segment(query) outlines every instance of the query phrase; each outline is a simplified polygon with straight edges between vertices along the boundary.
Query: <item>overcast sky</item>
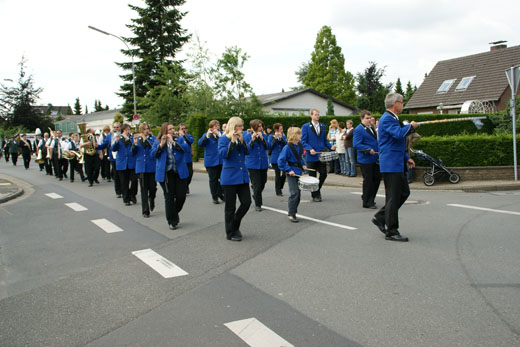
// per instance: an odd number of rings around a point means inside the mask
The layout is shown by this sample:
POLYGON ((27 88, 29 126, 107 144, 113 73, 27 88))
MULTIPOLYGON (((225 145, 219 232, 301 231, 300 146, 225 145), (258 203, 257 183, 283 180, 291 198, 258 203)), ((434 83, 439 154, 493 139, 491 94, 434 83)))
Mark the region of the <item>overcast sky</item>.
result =
MULTIPOLYGON (((520 44, 520 1, 439 0, 435 1, 411 0, 323 0, 319 1, 297 0, 266 0, 260 1, 230 0, 188 0, 182 8, 189 13, 182 20, 182 26, 205 42, 215 61, 227 46, 238 46, 248 53, 250 58, 244 69, 246 78, 258 95, 288 90, 297 84, 295 72, 302 63, 310 59, 317 33, 324 24, 330 26, 345 57, 346 69, 354 74, 362 72, 372 60, 386 68, 385 83, 395 82, 399 76, 404 85, 409 80, 418 87, 437 61, 489 51, 489 41, 508 40, 508 47, 520 44)), ((44 88, 39 104, 73 105, 77 96, 92 112, 96 98, 113 108, 122 105, 122 99, 115 95, 122 83, 119 75, 123 72, 113 62, 129 61, 119 50, 125 46, 116 39, 88 29, 91 25, 120 36, 132 36, 126 26, 137 14, 128 7, 129 0, 92 0, 88 1, 66 0, 0 0, 0 83, 9 84, 5 79, 16 80, 22 55, 27 58, 27 71, 33 75, 36 86, 44 88)), ((142 6, 143 1, 131 0, 132 4, 142 6)))

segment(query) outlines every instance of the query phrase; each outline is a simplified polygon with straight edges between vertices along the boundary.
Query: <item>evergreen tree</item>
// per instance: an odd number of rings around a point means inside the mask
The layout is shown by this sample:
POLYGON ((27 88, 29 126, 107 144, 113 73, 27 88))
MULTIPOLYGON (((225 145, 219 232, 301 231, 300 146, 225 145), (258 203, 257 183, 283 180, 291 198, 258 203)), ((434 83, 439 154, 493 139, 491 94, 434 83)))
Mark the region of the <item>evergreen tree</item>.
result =
POLYGON ((81 115, 81 109, 80 100, 78 96, 75 101, 74 110, 74 114, 77 115, 81 115))
POLYGON ((11 88, 0 83, 0 115, 7 127, 16 127, 20 126, 26 129, 33 130, 37 128, 44 129, 51 125, 50 119, 36 111, 32 106, 37 100, 43 89, 35 87, 32 75, 27 75, 25 70, 26 66, 26 60, 23 56, 19 64, 20 68, 18 78, 17 85, 11 88))
POLYGON ((404 92, 402 88, 402 84, 400 80, 400 78, 398 78, 396 82, 394 90, 395 92, 400 94, 404 96, 404 92))
MULTIPOLYGON (((161 70, 160 66, 175 67, 175 55, 189 39, 185 29, 180 26, 180 22, 186 13, 179 10, 180 6, 184 4, 185 0, 144 0, 145 8, 129 5, 131 9, 137 12, 138 17, 133 19, 131 24, 127 26, 135 36, 130 38, 125 38, 134 48, 122 51, 125 55, 134 57, 135 65, 135 75, 136 95, 137 99, 144 97, 148 91, 159 84, 160 78, 154 78, 161 70)), ((117 94, 125 99, 123 106, 123 114, 129 116, 133 115, 133 96, 132 73, 120 76, 126 83, 121 86, 121 92, 117 94)), ((118 63, 126 71, 132 71, 132 62, 118 63)))
MULTIPOLYGON (((314 89, 321 93, 339 100, 351 105, 355 105, 356 97, 354 89, 354 79, 351 73, 345 70, 345 59, 340 48, 337 44, 335 35, 332 34, 331 28, 324 25, 318 33, 311 59, 308 65, 308 70, 304 80, 305 87, 314 89)), ((304 70, 300 69, 297 73, 303 74, 304 70)))
POLYGON ((95 100, 94 112, 99 112, 104 110, 103 108, 100 100, 95 100))
POLYGON ((381 79, 384 75, 384 68, 380 69, 377 68, 377 63, 373 62, 369 62, 369 67, 365 69, 364 73, 358 73, 357 77, 358 83, 357 89, 360 96, 358 99, 358 108, 365 109, 375 112, 383 113, 385 110, 384 100, 386 96, 392 89, 392 84, 386 85, 386 86, 381 83, 381 79))
POLYGON ((413 88, 410 81, 408 81, 406 88, 406 90, 404 94, 403 95, 403 101, 405 105, 410 100, 414 93, 416 89, 413 88))
POLYGON ((305 80, 308 74, 309 68, 309 63, 305 61, 295 73, 297 77, 297 81, 301 84, 299 86, 294 89, 304 89, 305 87, 305 80))
POLYGON ((85 114, 88 114, 88 106, 85 105, 85 114))
POLYGON ((335 115, 334 110, 334 106, 331 99, 329 98, 327 101, 327 114, 325 115, 335 115))

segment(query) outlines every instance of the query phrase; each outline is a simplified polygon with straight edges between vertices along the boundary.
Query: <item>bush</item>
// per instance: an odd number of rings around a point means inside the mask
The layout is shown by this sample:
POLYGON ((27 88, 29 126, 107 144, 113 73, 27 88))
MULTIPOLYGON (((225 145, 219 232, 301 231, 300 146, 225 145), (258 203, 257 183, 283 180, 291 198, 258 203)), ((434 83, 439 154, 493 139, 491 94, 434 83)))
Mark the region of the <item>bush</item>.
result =
MULTIPOLYGON (((438 136, 424 137, 414 144, 414 149, 420 149, 436 159, 441 158, 445 165, 450 167, 493 166, 509 166, 513 165, 513 156, 512 135, 462 135, 460 136, 450 136, 440 137, 438 136)), ((417 161, 418 166, 429 166, 428 162, 417 161)), ((517 142, 520 140, 520 136, 517 136, 517 142)), ((416 161, 416 156, 412 158, 416 161)))

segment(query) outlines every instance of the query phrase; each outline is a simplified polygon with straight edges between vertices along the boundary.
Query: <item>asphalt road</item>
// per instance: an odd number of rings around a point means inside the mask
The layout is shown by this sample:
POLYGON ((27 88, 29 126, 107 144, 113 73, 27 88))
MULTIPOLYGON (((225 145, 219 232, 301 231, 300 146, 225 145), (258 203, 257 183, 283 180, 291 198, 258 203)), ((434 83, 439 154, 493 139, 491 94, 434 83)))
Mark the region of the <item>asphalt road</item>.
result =
MULTIPOLYGON (((104 182, 91 188, 79 182, 58 181, 33 168, 29 170, 0 163, 1 172, 12 177, 25 191, 24 196, 0 205, 0 346, 383 346, 520 346, 520 192, 498 192, 478 193, 414 191, 400 213, 401 233, 411 238, 409 243, 388 242, 370 222, 373 210, 362 209, 359 188, 324 187, 322 203, 310 203, 310 193, 304 192, 298 213, 314 220, 303 219, 297 224, 290 223, 286 215, 288 190, 285 197, 275 197, 273 183, 269 181, 264 192, 265 209, 261 212, 250 210, 242 222, 244 240, 239 243, 226 241, 223 222, 223 204, 212 205, 206 174, 196 173, 181 218, 180 229, 169 231, 165 220, 162 190, 158 187, 157 206, 150 219, 141 218, 140 205, 127 207, 115 196, 112 184, 104 182), (180 268, 188 274, 166 279, 131 252, 150 249, 167 260, 158 260, 169 270, 180 268), (107 233, 92 220, 105 219, 123 231, 107 233), (66 205, 74 202, 86 210, 77 211, 66 205), (46 195, 51 193, 61 196, 54 199, 46 195)), ((378 197, 376 203, 382 204, 385 197, 378 197)))

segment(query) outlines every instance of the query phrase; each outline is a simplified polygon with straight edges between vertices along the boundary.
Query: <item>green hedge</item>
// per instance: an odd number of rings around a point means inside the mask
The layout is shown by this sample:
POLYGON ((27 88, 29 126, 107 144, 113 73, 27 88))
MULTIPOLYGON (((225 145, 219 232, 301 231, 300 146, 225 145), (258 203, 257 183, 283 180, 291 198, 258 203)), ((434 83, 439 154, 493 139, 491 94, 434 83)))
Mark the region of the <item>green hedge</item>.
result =
MULTIPOLYGON (((436 159, 441 158, 446 166, 455 167, 488 166, 509 166, 513 165, 513 144, 512 135, 462 135, 460 136, 448 136, 442 137, 438 136, 424 137, 414 144, 414 149, 420 149, 436 159)), ((419 161, 417 166, 427 166, 428 162, 419 161)), ((520 136, 517 136, 517 144, 520 140, 520 136)), ((413 157, 414 161, 417 158, 413 157)))

